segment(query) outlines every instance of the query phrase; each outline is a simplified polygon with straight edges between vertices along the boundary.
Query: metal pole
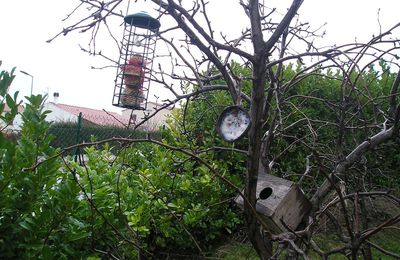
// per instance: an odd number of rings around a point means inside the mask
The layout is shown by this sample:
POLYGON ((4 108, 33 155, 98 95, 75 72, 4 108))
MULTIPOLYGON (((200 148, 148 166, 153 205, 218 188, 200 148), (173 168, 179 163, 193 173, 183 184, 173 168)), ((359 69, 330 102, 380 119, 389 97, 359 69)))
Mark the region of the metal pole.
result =
MULTIPOLYGON (((82 117, 82 112, 80 112, 78 117, 77 128, 76 142, 78 145, 81 141, 81 133, 82 117)), ((79 147, 77 147, 75 152, 75 156, 74 160, 76 163, 79 155, 80 155, 80 151, 79 147)))
POLYGON ((33 85, 34 77, 30 74, 24 71, 20 70, 21 73, 31 77, 31 89, 30 94, 32 97, 33 91, 33 85))

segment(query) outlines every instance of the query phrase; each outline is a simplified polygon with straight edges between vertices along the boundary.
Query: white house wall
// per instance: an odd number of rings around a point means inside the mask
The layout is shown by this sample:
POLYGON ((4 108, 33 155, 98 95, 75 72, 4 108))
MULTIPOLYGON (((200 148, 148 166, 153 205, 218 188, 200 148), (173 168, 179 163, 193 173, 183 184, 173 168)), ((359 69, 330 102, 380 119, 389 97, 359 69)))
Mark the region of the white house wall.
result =
MULTIPOLYGON (((144 124, 142 128, 143 128, 150 131, 154 131, 156 130, 164 124, 167 117, 171 112, 171 109, 167 108, 161 110, 144 124)), ((160 105, 158 105, 152 102, 149 102, 147 106, 147 110, 146 111, 140 110, 134 110, 132 115, 136 115, 136 123, 138 123, 142 121, 145 116, 145 114, 152 115, 155 111, 157 106, 160 107, 160 105)), ((122 112, 123 115, 129 117, 132 111, 133 110, 127 109, 122 112)))
POLYGON ((4 130, 5 132, 9 131, 13 132, 15 131, 19 131, 21 130, 22 122, 22 117, 20 113, 18 113, 15 117, 12 123, 6 126, 4 122, 1 121, 0 124, 0 128, 4 130), (5 129, 2 128, 6 127, 5 128, 5 129))
POLYGON ((21 113, 18 113, 14 119, 12 127, 11 126, 12 130, 18 131, 22 129, 21 128, 23 122, 21 113))
POLYGON ((45 109, 51 111, 48 115, 47 114, 46 121, 53 122, 76 122, 78 121, 78 117, 64 110, 63 110, 51 103, 46 103, 45 105, 45 109))

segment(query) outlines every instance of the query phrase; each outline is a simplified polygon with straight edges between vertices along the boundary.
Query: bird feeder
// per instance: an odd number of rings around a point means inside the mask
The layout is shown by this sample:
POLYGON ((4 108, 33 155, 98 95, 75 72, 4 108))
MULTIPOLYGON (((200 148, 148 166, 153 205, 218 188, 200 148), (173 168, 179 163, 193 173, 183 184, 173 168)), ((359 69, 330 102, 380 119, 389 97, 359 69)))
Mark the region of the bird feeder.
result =
POLYGON ((157 19, 151 17, 145 12, 135 13, 124 17, 124 30, 123 39, 121 44, 120 55, 118 65, 113 98, 113 105, 116 106, 136 110, 145 110, 147 107, 147 102, 149 90, 152 67, 155 49, 160 23, 157 19))
MULTIPOLYGON (((311 209, 311 205, 299 187, 294 183, 288 180, 276 177, 262 172, 258 177, 256 192, 257 199, 256 210, 264 220, 271 232, 277 234, 287 231, 287 227, 292 230, 296 230, 303 218, 309 211, 311 209)), ((239 207, 243 209, 243 198, 239 195, 235 200, 235 202, 239 207)))

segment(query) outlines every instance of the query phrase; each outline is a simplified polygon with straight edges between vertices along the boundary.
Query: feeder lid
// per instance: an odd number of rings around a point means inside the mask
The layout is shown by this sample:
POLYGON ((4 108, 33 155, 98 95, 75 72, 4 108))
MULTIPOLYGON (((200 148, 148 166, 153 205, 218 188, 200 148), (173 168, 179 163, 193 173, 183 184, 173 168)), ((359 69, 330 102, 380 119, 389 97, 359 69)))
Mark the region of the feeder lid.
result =
POLYGON ((127 23, 133 26, 140 27, 140 28, 149 29, 153 31, 156 31, 160 26, 160 22, 156 19, 147 14, 147 12, 140 12, 138 13, 137 13, 125 16, 124 19, 125 23, 127 23))

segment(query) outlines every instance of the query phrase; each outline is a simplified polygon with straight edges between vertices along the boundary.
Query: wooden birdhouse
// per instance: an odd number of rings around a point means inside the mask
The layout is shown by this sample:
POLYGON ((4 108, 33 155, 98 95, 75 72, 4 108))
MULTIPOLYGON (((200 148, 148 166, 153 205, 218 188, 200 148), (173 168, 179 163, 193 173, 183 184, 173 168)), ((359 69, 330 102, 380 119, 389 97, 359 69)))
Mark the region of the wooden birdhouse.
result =
POLYGON ((118 62, 113 99, 113 105, 115 106, 137 110, 146 110, 147 104, 155 47, 160 23, 157 19, 153 18, 144 12, 134 14, 125 16, 124 21, 125 23, 123 39, 121 43, 119 62, 118 62))
MULTIPOLYGON (((290 181, 263 173, 259 173, 256 192, 257 200, 256 211, 262 216, 272 233, 278 234, 288 230, 284 226, 286 225, 295 231, 303 218, 309 211, 311 209, 311 205, 299 187, 294 183, 290 181)), ((239 196, 234 200, 238 206, 243 209, 243 198, 239 196)))

